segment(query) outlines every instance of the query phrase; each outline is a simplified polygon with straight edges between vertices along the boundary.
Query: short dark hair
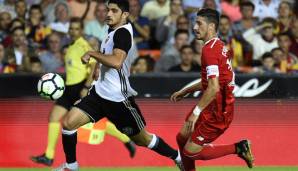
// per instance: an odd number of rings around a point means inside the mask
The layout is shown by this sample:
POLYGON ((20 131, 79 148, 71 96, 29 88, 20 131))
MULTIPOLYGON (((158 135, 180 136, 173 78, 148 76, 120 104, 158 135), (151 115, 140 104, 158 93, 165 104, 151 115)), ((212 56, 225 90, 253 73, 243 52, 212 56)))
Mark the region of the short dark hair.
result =
POLYGON ((187 30, 181 29, 177 29, 179 30, 176 30, 174 37, 176 38, 179 34, 187 34, 189 37, 189 32, 187 30))
POLYGON ((229 16, 223 14, 223 15, 220 16, 220 19, 226 18, 225 19, 229 20, 230 23, 231 21, 231 20, 229 16))
POLYGON ((197 16, 200 16, 206 18, 207 22, 212 23, 216 24, 215 25, 215 30, 217 31, 219 23, 219 17, 220 15, 218 11, 210 8, 202 8, 204 9, 199 10, 197 14, 197 16))
POLYGON ((14 32, 18 30, 23 30, 21 31, 25 32, 25 28, 23 26, 20 26, 13 28, 10 33, 13 34, 14 34, 14 32))
POLYGON ((181 54, 184 49, 189 49, 187 48, 191 49, 194 53, 194 51, 191 45, 183 45, 180 49, 181 54))
POLYGON ((37 56, 34 56, 30 57, 30 63, 41 63, 41 61, 37 56))
POLYGON ((252 2, 248 1, 243 1, 245 2, 241 2, 240 5, 240 9, 241 9, 246 6, 251 7, 252 7, 252 8, 254 12, 255 6, 252 2))
POLYGON ((263 61, 268 58, 273 58, 273 54, 270 52, 265 52, 262 56, 262 61, 263 61))
POLYGON ((278 34, 277 37, 279 39, 281 38, 279 37, 286 36, 290 39, 291 39, 291 35, 287 32, 282 32, 278 34))
POLYGON ((128 0, 109 0, 108 3, 108 4, 112 3, 117 5, 122 11, 123 12, 129 12, 129 4, 128 0))
POLYGON ((78 17, 73 17, 70 19, 70 23, 80 23, 81 28, 84 29, 84 23, 82 19, 78 17))

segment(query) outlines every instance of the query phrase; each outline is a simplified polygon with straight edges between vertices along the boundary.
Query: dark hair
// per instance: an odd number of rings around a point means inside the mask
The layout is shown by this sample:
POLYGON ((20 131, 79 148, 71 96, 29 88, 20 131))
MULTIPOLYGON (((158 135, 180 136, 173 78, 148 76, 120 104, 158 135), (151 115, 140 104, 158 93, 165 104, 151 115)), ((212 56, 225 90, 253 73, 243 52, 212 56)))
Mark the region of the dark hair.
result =
POLYGON ((16 31, 19 30, 23 30, 21 31, 25 32, 25 28, 23 26, 19 26, 14 28, 13 28, 10 33, 12 34, 16 31))
POLYGON ((31 6, 29 10, 29 15, 32 11, 33 10, 39 10, 42 14, 42 9, 40 5, 36 4, 35 4, 31 6))
POLYGON ((206 22, 213 23, 215 24, 215 31, 217 31, 219 23, 219 17, 220 15, 218 11, 213 9, 208 8, 204 8, 200 10, 199 10, 197 14, 197 16, 205 17, 204 18, 208 21, 206 22))
POLYGON ((191 45, 184 45, 180 48, 180 52, 181 52, 185 49, 189 49, 188 48, 192 50, 194 53, 194 51, 191 45))
POLYGON ((117 5, 122 11, 123 12, 129 12, 129 4, 128 0, 109 0, 108 3, 109 4, 111 4, 112 3, 117 5))
POLYGON ((220 16, 220 19, 224 18, 230 21, 228 22, 231 22, 231 20, 229 16, 223 14, 223 15, 220 16))
POLYGON ((263 19, 261 23, 262 24, 267 23, 271 23, 274 29, 277 27, 277 22, 274 18, 268 17, 267 17, 263 19))
POLYGON ((262 56, 262 61, 263 61, 268 58, 273 58, 273 54, 270 52, 265 52, 262 56))
POLYGON ((279 33, 277 36, 278 40, 279 39, 281 38, 279 37, 286 36, 291 40, 291 37, 289 33, 287 32, 281 32, 283 33, 279 33))
POLYGON ((284 54, 284 50, 280 47, 275 47, 277 48, 273 48, 271 51, 271 53, 272 53, 277 50, 279 50, 283 52, 284 54))
POLYGON ((155 63, 155 61, 151 56, 147 55, 143 56, 139 56, 134 62, 133 65, 135 66, 137 64, 139 60, 144 59, 146 62, 147 68, 147 72, 149 72, 153 71, 155 63))
POLYGON ((40 59, 36 56, 32 56, 31 58, 30 56, 30 63, 41 63, 40 59))
POLYGON ((248 7, 252 7, 252 8, 254 12, 255 6, 252 2, 248 1, 243 1, 245 2, 241 2, 240 5, 240 9, 244 9, 242 8, 246 6, 248 7))
POLYGON ((189 37, 189 32, 187 30, 179 29, 177 30, 176 31, 174 36, 175 38, 180 34, 187 34, 189 37))
POLYGON ((82 19, 78 17, 73 17, 70 19, 70 23, 80 23, 81 28, 84 29, 84 23, 82 19))

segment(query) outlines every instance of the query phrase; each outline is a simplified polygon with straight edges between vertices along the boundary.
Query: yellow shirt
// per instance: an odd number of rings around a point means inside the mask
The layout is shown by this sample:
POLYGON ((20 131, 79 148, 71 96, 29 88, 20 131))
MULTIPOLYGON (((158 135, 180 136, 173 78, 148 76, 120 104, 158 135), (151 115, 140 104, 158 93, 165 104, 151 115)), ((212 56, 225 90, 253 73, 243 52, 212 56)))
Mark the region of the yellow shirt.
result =
POLYGON ((69 86, 70 85, 78 84, 79 83, 86 79, 90 71, 89 70, 89 65, 84 64, 81 62, 81 58, 86 52, 91 50, 92 49, 88 42, 82 37, 78 39, 73 43, 73 44, 68 47, 65 57, 65 61, 66 77, 66 82, 65 84, 69 86))

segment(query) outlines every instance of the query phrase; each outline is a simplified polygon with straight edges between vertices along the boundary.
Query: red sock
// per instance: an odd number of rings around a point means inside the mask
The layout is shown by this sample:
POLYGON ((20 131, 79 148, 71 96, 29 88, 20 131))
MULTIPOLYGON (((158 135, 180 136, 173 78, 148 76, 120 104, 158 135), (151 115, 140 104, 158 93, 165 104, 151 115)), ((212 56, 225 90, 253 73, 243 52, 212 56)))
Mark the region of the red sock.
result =
POLYGON ((236 154, 236 149, 235 144, 227 145, 214 145, 208 144, 210 145, 205 145, 201 151, 197 153, 192 153, 185 150, 183 151, 186 156, 194 160, 209 160, 221 157, 232 154, 236 154))
POLYGON ((185 171, 195 171, 195 161, 185 156, 183 152, 185 144, 186 144, 187 140, 187 138, 183 137, 179 132, 176 137, 177 143, 179 147, 181 157, 184 167, 185 171))

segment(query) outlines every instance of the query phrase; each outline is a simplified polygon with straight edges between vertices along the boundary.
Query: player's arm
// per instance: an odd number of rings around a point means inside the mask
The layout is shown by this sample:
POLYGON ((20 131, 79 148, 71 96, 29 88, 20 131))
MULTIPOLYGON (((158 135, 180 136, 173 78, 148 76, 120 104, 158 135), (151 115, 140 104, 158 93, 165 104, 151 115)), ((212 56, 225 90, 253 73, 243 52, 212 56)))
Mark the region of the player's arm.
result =
POLYGON ((83 88, 80 92, 80 96, 83 97, 85 97, 88 93, 88 92, 91 87, 91 85, 93 81, 93 74, 95 71, 96 66, 96 62, 92 62, 88 64, 89 66, 87 67, 90 67, 90 72, 87 77, 83 88))
POLYGON ((94 51, 90 51, 85 54, 82 58, 82 61, 86 63, 89 61, 90 57, 91 57, 97 60, 98 62, 103 64, 103 65, 117 69, 121 69, 123 63, 127 56, 128 52, 132 45, 131 35, 128 30, 124 28, 119 28, 115 33, 113 37, 114 45, 112 54, 107 55, 94 51))
POLYGON ((173 93, 170 98, 170 100, 174 102, 179 101, 189 93, 195 92, 196 91, 200 91, 202 89, 202 85, 201 82, 197 82, 199 83, 196 83, 188 87, 184 88, 182 88, 182 89, 178 91, 173 93))

